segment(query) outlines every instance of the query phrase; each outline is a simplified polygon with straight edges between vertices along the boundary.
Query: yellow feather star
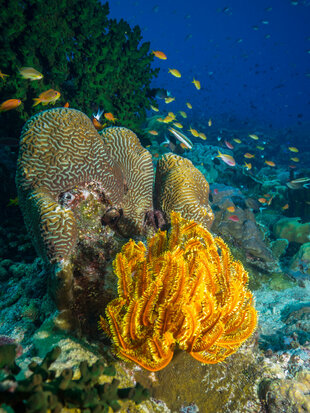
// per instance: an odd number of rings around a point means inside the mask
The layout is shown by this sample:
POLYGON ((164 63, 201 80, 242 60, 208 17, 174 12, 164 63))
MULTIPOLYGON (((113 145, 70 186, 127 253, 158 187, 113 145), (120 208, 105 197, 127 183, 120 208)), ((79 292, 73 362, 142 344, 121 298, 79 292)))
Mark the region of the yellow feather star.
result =
POLYGON ((114 271, 118 278, 118 291, 119 297, 111 301, 106 308, 106 318, 100 317, 99 326, 112 338, 117 355, 124 360, 131 360, 150 371, 157 371, 168 365, 173 356, 175 346, 190 353, 194 358, 204 363, 218 363, 236 351, 240 346, 253 332, 257 323, 257 313, 253 305, 253 295, 247 288, 248 275, 240 262, 233 260, 228 247, 221 238, 214 238, 209 231, 197 223, 182 218, 179 213, 171 212, 171 233, 159 230, 148 242, 147 247, 141 242, 137 243, 131 240, 124 246, 113 262, 114 271))

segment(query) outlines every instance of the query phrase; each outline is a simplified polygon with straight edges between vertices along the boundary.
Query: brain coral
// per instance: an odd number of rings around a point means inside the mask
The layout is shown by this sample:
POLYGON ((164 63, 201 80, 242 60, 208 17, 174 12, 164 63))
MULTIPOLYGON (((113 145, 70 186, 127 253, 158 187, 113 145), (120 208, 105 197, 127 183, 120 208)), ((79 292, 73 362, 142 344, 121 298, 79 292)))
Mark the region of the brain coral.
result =
POLYGON ((167 153, 158 162, 157 167, 155 184, 156 200, 156 208, 161 209, 168 220, 172 211, 180 212, 185 219, 193 220, 209 228, 211 227, 214 217, 208 198, 209 194, 209 187, 208 183, 201 172, 193 165, 191 161, 175 154, 167 153))
MULTIPOLYGON (((134 184, 138 182, 144 170, 144 178, 148 173, 151 177, 146 179, 148 191, 153 174, 151 168, 151 161, 147 162, 147 157, 134 134, 123 128, 117 132, 115 127, 106 132, 104 138, 110 144, 106 147, 103 139, 94 128, 89 118, 81 112, 73 109, 63 108, 58 108, 42 112, 32 117, 23 128, 20 144, 16 180, 20 205, 23 213, 26 225, 38 254, 44 259, 51 262, 58 262, 68 257, 76 243, 77 235, 77 228, 74 212, 67 203, 63 203, 64 194, 72 197, 70 191, 79 187, 86 197, 89 189, 88 185, 92 185, 99 198, 103 198, 110 209, 122 211, 122 202, 127 213, 131 212, 128 203, 133 200, 139 205, 140 200, 148 209, 152 202, 152 194, 145 191, 143 186, 132 188, 128 182, 129 177, 134 184), (131 160, 127 169, 122 164, 122 150, 131 160), (125 145, 128 134, 133 143, 125 145), (135 154, 128 154, 132 146, 135 154), (144 160, 141 167, 137 166, 140 160, 144 160), (135 172, 139 175, 135 180, 134 176, 135 172), (112 139, 116 139, 114 143, 110 143, 112 139), (132 160, 136 154, 136 162, 132 160), (136 194, 132 193, 137 190, 136 194)), ((122 212, 123 218, 130 221, 141 218, 143 206, 133 219, 122 212)))
MULTIPOLYGON (((147 150, 142 147, 138 138, 131 130, 121 127, 111 127, 103 130, 100 134, 103 140, 105 149, 116 162, 119 166, 123 175, 125 191, 122 203, 122 208, 124 217, 130 217, 131 221, 136 226, 131 228, 131 234, 141 231, 141 227, 145 216, 145 212, 152 209, 153 168, 151 155, 147 150)), ((119 223, 119 230, 124 224, 128 233, 130 224, 125 219, 119 223)))

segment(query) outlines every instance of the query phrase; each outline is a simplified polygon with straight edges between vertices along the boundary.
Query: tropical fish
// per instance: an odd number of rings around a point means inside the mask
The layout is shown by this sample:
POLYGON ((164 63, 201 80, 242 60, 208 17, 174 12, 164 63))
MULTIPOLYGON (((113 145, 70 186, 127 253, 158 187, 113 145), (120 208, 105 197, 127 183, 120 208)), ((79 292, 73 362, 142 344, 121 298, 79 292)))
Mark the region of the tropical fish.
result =
POLYGON ((174 113, 172 112, 168 112, 168 116, 170 116, 173 120, 177 118, 176 117, 174 113))
POLYGON ((2 73, 1 69, 0 72, 0 76, 3 81, 5 78, 5 77, 9 77, 9 75, 2 73))
POLYGON ((183 111, 179 111, 180 115, 184 118, 187 118, 187 114, 183 111))
POLYGON ((308 188, 310 185, 310 178, 306 177, 301 177, 303 178, 297 178, 299 179, 292 180, 286 184, 290 189, 299 189, 304 187, 308 188))
POLYGON ((232 139, 237 143, 240 144, 241 142, 241 140, 237 138, 232 139))
POLYGON ((191 149, 193 148, 193 144, 190 140, 190 139, 185 136, 184 134, 177 130, 171 127, 171 128, 168 129, 171 134, 182 143, 189 149, 191 149))
POLYGON ((283 210, 287 210, 289 208, 289 204, 288 203, 286 204, 280 208, 283 210))
POLYGON ((156 130, 149 130, 148 133, 155 136, 159 134, 158 133, 156 130))
POLYGON ((248 136, 253 139, 256 140, 260 139, 259 138, 256 134, 249 134, 248 136))
POLYGON ((264 150, 264 147, 262 146, 258 146, 260 145, 256 146, 256 148, 260 150, 264 150))
POLYGON ((66 102, 63 107, 66 108, 70 107, 69 106, 69 102, 66 102))
POLYGON ((53 89, 50 89, 40 94, 38 98, 34 98, 35 103, 32 105, 35 106, 41 103, 44 105, 51 103, 55 104, 56 100, 61 96, 60 92, 57 91, 53 89))
POLYGON ((21 100, 17 99, 10 99, 5 101, 0 104, 0 112, 3 112, 11 110, 16 108, 22 103, 21 100))
POLYGON ((157 88, 156 91, 155 97, 159 99, 163 99, 167 98, 171 96, 171 92, 166 90, 162 88, 157 88))
POLYGON ((231 166, 235 166, 236 163, 235 160, 232 156, 227 154, 223 154, 219 151, 218 150, 218 155, 215 157, 220 157, 227 165, 231 166))
POLYGON ((234 213, 233 212, 235 211, 235 207, 234 206, 230 206, 226 208, 228 212, 234 213))
POLYGON ((199 137, 204 140, 208 139, 207 138, 206 136, 203 132, 199 132, 198 137, 199 137))
POLYGON ((194 137, 198 137, 199 136, 199 132, 195 129, 194 128, 193 130, 191 126, 189 130, 194 137))
POLYGON ((190 109, 192 109, 192 105, 188 102, 186 102, 187 107, 190 109))
POLYGON ((165 55, 166 54, 160 51, 152 51, 152 52, 156 57, 160 59, 165 60, 167 59, 167 56, 165 55))
POLYGON ((176 69, 169 69, 168 73, 170 73, 175 77, 179 78, 181 77, 181 73, 176 69))
POLYGON ((183 125, 182 124, 178 122, 174 122, 173 125, 178 128, 181 129, 183 128, 183 125))
POLYGON ((259 202, 265 204, 263 203, 267 203, 267 200, 263 197, 262 197, 258 198, 258 200, 259 202))
POLYGON ((239 221, 239 217, 236 215, 232 215, 228 217, 228 219, 234 222, 238 222, 239 221))
POLYGON ((231 150, 235 148, 233 146, 229 141, 225 140, 224 141, 225 145, 230 149, 231 149, 231 150))
POLYGON ((211 117, 208 121, 208 126, 211 127, 212 126, 212 122, 211 117))
POLYGON ((200 81, 199 81, 194 78, 192 82, 195 86, 198 91, 199 89, 200 91, 201 87, 200 81))
POLYGON ((254 155, 249 153, 245 153, 243 156, 246 158, 251 159, 249 158, 253 158, 256 156, 254 155))
POLYGON ((109 113, 104 113, 104 117, 108 120, 113 122, 113 123, 117 120, 111 112, 107 112, 109 113))
POLYGON ((104 124, 103 126, 94 116, 92 120, 94 127, 98 130, 102 130, 104 128, 104 124))
POLYGON ((168 97, 166 98, 165 99, 165 103, 168 104, 174 101, 176 99, 173 97, 168 97))
POLYGON ((35 69, 31 67, 22 67, 19 71, 20 75, 25 79, 30 79, 31 81, 43 79, 43 74, 39 72, 35 69))
POLYGON ((265 160, 265 163, 270 166, 273 167, 275 167, 277 165, 272 161, 265 160))
POLYGON ((171 116, 167 115, 163 120, 164 123, 169 123, 173 121, 173 118, 171 116))
POLYGON ((299 152, 298 148, 294 147, 288 147, 288 148, 291 152, 295 152, 295 153, 299 152))
POLYGON ((290 159, 295 162, 299 162, 299 158, 297 157, 294 157, 290 158, 290 159))
POLYGON ((158 108, 152 105, 150 105, 151 109, 156 112, 160 111, 159 110, 158 108))
POLYGON ((245 161, 244 167, 245 167, 249 170, 251 170, 252 166, 252 164, 250 163, 246 163, 245 161))

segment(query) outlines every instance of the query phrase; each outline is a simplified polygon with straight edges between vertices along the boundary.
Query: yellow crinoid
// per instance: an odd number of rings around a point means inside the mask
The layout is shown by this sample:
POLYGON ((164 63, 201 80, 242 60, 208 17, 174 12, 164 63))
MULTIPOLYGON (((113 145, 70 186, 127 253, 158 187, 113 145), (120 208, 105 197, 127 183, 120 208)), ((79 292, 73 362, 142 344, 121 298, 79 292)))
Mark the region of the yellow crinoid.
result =
POLYGON ((111 301, 106 308, 106 318, 100 317, 99 326, 112 338, 117 355, 124 360, 131 360, 151 371, 157 371, 168 365, 172 358, 176 346, 188 352, 196 359, 204 363, 218 363, 236 351, 241 344, 253 333, 257 322, 257 314, 253 304, 253 295, 247 288, 248 275, 240 262, 233 260, 228 247, 221 238, 214 238, 209 231, 197 223, 182 218, 179 213, 171 212, 171 232, 159 231, 148 241, 147 247, 141 242, 130 240, 116 257, 113 263, 114 270, 118 278, 118 291, 119 297, 111 301))

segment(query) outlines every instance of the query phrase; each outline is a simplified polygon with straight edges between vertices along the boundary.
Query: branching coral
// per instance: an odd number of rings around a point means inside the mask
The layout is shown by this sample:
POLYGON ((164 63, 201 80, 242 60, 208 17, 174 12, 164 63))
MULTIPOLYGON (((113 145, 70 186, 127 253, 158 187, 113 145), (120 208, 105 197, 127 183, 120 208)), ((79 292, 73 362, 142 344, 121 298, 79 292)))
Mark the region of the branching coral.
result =
POLYGON ((226 357, 235 352, 239 347, 252 333, 256 326, 257 314, 253 304, 253 296, 247 288, 248 275, 240 262, 234 261, 227 246, 221 238, 213 238, 210 232, 197 223, 182 218, 180 214, 171 212, 171 234, 160 230, 149 240, 147 247, 141 242, 137 243, 131 240, 125 245, 114 261, 113 266, 118 279, 118 297, 109 303, 106 309, 106 318, 100 317, 99 326, 112 338, 117 355, 125 360, 130 359, 148 370, 157 371, 168 365, 172 358, 176 345, 188 352, 196 359, 204 363, 215 363, 223 361, 226 357))

